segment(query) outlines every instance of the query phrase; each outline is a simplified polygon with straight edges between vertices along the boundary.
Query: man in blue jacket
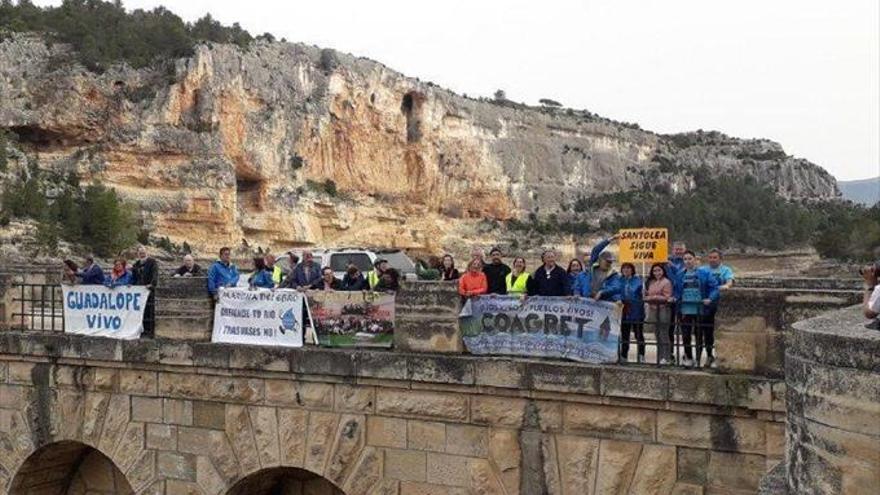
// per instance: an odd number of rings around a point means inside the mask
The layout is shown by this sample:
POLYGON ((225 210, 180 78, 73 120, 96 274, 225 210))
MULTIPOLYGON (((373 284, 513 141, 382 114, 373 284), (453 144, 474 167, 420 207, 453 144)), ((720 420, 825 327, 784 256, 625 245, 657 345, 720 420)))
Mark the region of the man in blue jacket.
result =
POLYGON ((617 234, 610 238, 602 240, 592 248, 589 263, 585 270, 579 274, 575 282, 573 294, 598 300, 612 301, 618 298, 621 288, 619 274, 613 269, 614 255, 610 252, 603 251, 607 246, 618 238, 617 234))
MULTIPOLYGON (((732 268, 722 263, 723 256, 720 250, 716 248, 709 251, 707 255, 708 269, 715 278, 718 285, 719 293, 725 291, 733 286, 735 277, 732 268)), ((704 340, 707 353, 707 366, 711 367, 715 367, 715 360, 713 351, 714 347, 715 317, 719 306, 717 301, 713 305, 709 307, 704 318, 704 340)))
POLYGON ((76 273, 76 276, 81 279, 81 284, 88 285, 104 285, 105 281, 105 276, 103 270, 95 262, 93 257, 90 256, 86 258, 86 265, 83 269, 76 273))
MULTIPOLYGON (((684 269, 676 274, 674 281, 674 299, 678 305, 685 358, 682 362, 685 367, 699 366, 704 345, 704 317, 719 298, 718 284, 713 274, 707 268, 699 266, 696 256, 693 252, 688 250, 683 254, 684 269), (696 336, 696 361, 694 361, 693 350, 691 346, 691 334, 696 336)), ((711 364, 714 359, 711 348, 707 346, 707 364, 711 364)))
POLYGON ((222 247, 219 253, 219 259, 212 264, 208 272, 207 283, 208 292, 216 301, 218 290, 223 287, 234 287, 238 284, 239 278, 239 274, 236 266, 231 263, 231 253, 229 247, 222 247))

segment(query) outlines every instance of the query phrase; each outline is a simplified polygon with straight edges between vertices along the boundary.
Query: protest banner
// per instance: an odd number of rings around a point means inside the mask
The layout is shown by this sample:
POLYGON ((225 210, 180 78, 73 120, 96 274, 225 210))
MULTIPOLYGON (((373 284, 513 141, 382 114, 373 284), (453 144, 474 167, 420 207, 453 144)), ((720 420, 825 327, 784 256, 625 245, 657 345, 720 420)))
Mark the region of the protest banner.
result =
POLYGON ((335 291, 316 291, 309 294, 310 315, 320 344, 332 347, 392 347, 395 313, 395 294, 373 292, 335 291))
POLYGON ((221 288, 218 292, 218 299, 215 309, 214 324, 211 342, 290 347, 303 347, 303 312, 306 307, 303 294, 295 290, 246 289, 242 288, 221 288))
POLYGON ((619 234, 619 258, 621 263, 665 263, 668 259, 668 232, 666 228, 640 228, 638 229, 620 229, 619 234))
POLYGON ((112 288, 99 285, 62 285, 64 324, 64 332, 68 333, 128 340, 139 338, 143 330, 143 315, 149 293, 148 288, 141 286, 123 286, 112 288))
POLYGON ((583 298, 541 297, 529 297, 524 301, 514 296, 484 296, 466 301, 460 315, 462 337, 468 352, 475 354, 493 354, 564 358, 582 362, 605 363, 617 361, 620 324, 620 312, 615 304, 583 298))

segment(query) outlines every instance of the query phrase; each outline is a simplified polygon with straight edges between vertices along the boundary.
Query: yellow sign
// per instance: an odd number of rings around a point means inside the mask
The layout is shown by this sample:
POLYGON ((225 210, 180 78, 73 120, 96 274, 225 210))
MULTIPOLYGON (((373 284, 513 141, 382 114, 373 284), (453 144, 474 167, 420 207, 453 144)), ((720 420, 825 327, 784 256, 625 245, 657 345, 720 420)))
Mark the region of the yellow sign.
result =
POLYGON ((641 228, 639 229, 620 229, 619 234, 619 254, 620 262, 643 263, 667 262, 668 258, 668 232, 666 228, 641 228))

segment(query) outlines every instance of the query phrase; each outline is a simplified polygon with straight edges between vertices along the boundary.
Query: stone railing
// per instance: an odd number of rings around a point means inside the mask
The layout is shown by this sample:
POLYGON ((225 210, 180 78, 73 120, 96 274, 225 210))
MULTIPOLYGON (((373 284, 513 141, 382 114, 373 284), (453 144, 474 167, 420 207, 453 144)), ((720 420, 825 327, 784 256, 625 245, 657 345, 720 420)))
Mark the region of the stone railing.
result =
MULTIPOLYGON (((783 375, 786 336, 790 334, 794 323, 828 311, 853 305, 860 301, 861 293, 857 290, 801 289, 787 288, 746 288, 738 286, 723 292, 716 320, 716 348, 720 368, 730 371, 750 371, 772 376, 783 375)), ((816 280, 821 287, 823 280, 816 280)))
POLYGON ((820 278, 798 277, 781 277, 777 278, 759 277, 744 277, 736 279, 736 287, 741 288, 764 289, 816 290, 829 291, 847 291, 860 290, 862 286, 862 281, 858 278, 820 278))
MULTIPOLYGON (((823 312, 858 303, 860 295, 857 289, 829 289, 829 281, 825 279, 789 279, 786 283, 773 280, 751 285, 782 285, 774 288, 736 287, 723 293, 721 306, 716 319, 716 347, 721 371, 757 373, 768 376, 782 376, 785 341, 793 322, 813 317, 823 312), (798 288, 814 286, 819 289, 798 288)), ((459 331, 458 316, 460 305, 455 283, 425 282, 405 282, 397 295, 394 348, 399 351, 412 352, 463 353, 464 349, 459 331)), ((205 278, 167 278, 162 279, 156 291, 156 338, 191 341, 209 341, 212 327, 212 303, 207 294, 205 278)), ((21 274, 7 275, 0 274, 0 324, 10 321, 12 291, 8 291, 9 285, 23 280, 21 274)), ((38 283, 54 283, 52 276, 42 274, 41 278, 28 280, 38 283)), ((848 287, 847 282, 835 287, 848 287)))
POLYGON ((876 493, 880 482, 880 357, 880 331, 866 329, 858 307, 828 313, 796 324, 786 351, 786 377, 787 441, 786 462, 765 480, 765 493, 777 495, 787 488, 789 494, 825 494, 832 495, 876 493))
MULTIPOLYGON (((462 352, 463 348, 458 330, 459 298, 454 284, 437 282, 406 282, 396 296, 396 323, 394 347, 402 351, 462 352)), ((212 303, 206 291, 206 278, 170 278, 162 280, 156 291, 156 337, 178 340, 209 341, 212 327, 212 303)))

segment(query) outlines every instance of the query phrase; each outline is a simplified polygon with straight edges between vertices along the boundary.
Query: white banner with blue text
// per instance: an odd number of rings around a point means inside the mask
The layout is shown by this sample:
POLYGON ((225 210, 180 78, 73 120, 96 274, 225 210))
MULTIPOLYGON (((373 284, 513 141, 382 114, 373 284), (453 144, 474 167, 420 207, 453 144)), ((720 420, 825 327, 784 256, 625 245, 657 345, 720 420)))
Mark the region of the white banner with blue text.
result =
POLYGON ((68 333, 128 340, 140 338, 143 328, 143 316, 149 293, 148 288, 141 286, 122 286, 111 288, 100 285, 63 285, 64 332, 68 333))
POLYGON ((272 290, 268 289, 223 288, 219 291, 215 312, 212 342, 257 345, 291 347, 303 347, 303 320, 306 309, 303 294, 295 290, 287 289, 272 290))

